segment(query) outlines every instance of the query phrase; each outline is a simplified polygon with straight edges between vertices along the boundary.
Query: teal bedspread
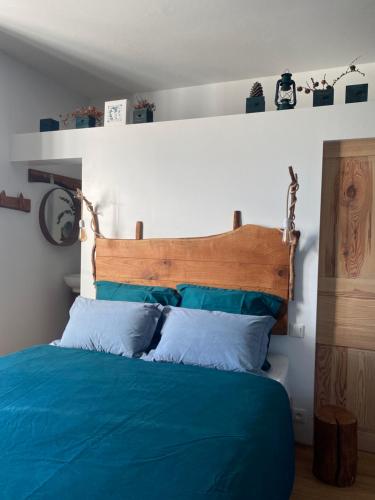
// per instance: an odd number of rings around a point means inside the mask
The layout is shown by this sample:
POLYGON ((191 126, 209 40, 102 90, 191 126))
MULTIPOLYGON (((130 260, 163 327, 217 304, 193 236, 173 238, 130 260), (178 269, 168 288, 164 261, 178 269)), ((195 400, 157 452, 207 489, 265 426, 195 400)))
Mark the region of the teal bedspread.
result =
POLYGON ((224 372, 190 366, 151 363, 102 353, 48 346, 38 346, 0 358, 0 500, 48 499, 55 500, 89 499, 160 500, 283 500, 289 499, 294 475, 293 433, 287 393, 279 383, 250 374, 224 372))

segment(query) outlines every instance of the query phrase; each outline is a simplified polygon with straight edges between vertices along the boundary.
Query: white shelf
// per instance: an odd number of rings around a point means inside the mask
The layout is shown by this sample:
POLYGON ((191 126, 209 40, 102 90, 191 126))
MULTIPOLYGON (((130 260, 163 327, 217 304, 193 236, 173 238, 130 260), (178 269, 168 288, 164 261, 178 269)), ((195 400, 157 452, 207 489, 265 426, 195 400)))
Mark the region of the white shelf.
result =
MULTIPOLYGON (((331 106, 312 108, 298 108, 286 111, 270 111, 262 113, 229 115, 186 119, 182 120, 156 122, 141 124, 131 124, 115 127, 101 127, 65 130, 51 132, 18 134, 13 135, 11 141, 11 160, 13 164, 21 166, 32 166, 44 164, 82 164, 82 158, 96 143, 107 143, 113 139, 121 137, 126 148, 126 140, 135 141, 143 146, 152 137, 171 133, 172 130, 183 130, 197 127, 207 131, 212 127, 227 126, 232 120, 234 129, 238 124, 243 124, 245 128, 251 123, 265 131, 275 123, 290 136, 297 127, 299 122, 304 120, 308 117, 319 115, 323 123, 331 122, 333 127, 335 120, 339 120, 342 114, 347 115, 350 107, 351 112, 361 113, 361 107, 365 114, 375 111, 375 101, 353 104, 343 104, 331 106)), ((340 139, 340 137, 327 137, 328 140, 340 139)))

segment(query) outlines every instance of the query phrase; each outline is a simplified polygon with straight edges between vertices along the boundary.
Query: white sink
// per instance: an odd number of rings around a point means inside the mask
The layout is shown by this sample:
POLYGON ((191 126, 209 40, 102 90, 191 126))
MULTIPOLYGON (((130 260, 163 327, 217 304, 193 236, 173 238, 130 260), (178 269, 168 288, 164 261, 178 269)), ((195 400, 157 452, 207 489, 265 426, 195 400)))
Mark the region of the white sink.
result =
POLYGON ((64 276, 64 280, 67 286, 71 288, 73 292, 79 294, 80 292, 80 274, 69 274, 64 276))

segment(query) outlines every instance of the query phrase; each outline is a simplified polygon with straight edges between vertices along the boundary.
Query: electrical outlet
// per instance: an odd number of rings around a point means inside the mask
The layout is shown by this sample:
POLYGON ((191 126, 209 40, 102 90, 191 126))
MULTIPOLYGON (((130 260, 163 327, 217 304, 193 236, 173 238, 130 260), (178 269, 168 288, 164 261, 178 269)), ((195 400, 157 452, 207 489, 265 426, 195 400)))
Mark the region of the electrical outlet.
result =
POLYGON ((303 338, 305 337, 305 325, 303 324, 293 324, 289 323, 288 333, 290 337, 303 338))
POLYGON ((293 421, 296 423, 304 424, 305 422, 305 417, 306 411, 305 409, 297 408, 293 408, 293 412, 292 410, 293 416, 293 421))

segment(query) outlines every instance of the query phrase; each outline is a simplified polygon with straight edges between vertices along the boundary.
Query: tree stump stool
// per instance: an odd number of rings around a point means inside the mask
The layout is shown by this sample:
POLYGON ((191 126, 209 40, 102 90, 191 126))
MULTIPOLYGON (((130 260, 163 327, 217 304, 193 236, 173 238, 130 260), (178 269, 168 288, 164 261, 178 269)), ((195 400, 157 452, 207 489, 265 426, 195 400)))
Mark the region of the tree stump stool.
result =
POLYGON ((342 487, 350 486, 355 482, 357 467, 357 421, 354 415, 346 409, 331 405, 322 406, 318 411, 316 411, 314 418, 314 450, 313 473, 317 478, 326 483, 342 487))

